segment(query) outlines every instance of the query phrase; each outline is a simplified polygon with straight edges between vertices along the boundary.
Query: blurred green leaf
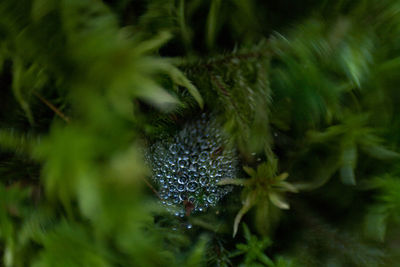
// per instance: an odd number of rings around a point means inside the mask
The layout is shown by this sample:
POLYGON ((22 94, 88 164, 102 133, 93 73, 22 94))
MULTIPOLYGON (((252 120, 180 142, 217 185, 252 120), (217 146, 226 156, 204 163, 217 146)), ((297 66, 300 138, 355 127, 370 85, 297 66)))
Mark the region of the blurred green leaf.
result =
POLYGON ((207 46, 210 49, 214 46, 216 35, 218 31, 218 23, 217 25, 218 20, 221 2, 220 0, 212 0, 211 3, 210 9, 207 18, 206 39, 207 46))
POLYGON ((166 66, 165 70, 169 75, 173 81, 175 83, 188 89, 189 93, 192 95, 199 105, 201 109, 202 108, 204 107, 204 102, 199 92, 195 86, 188 80, 180 70, 175 67, 171 66, 166 66))
POLYGON ((204 236, 202 236, 193 249, 188 258, 186 261, 185 266, 195 267, 198 266, 204 266, 205 262, 205 251, 208 239, 204 236))
POLYGON ((79 266, 111 266, 110 262, 107 260, 108 256, 101 248, 93 244, 93 242, 88 235, 84 228, 74 225, 70 225, 65 221, 60 223, 54 230, 47 233, 42 241, 42 244, 44 248, 35 262, 32 266, 79 266))
POLYGON ((52 11, 54 11, 56 7, 57 3, 56 1, 52 0, 35 0, 33 1, 32 10, 32 16, 33 20, 37 22, 38 21, 52 11))
POLYGON ((14 95, 21 107, 24 111, 31 125, 34 123, 33 115, 31 109, 27 100, 27 95, 23 87, 24 77, 24 70, 22 61, 19 59, 15 59, 14 61, 13 78, 14 76, 13 83, 13 87, 12 85, 14 95))
POLYGON ((400 188, 400 180, 398 177, 388 174, 381 177, 377 177, 369 181, 371 188, 377 190, 375 197, 376 202, 370 208, 365 218, 365 230, 367 235, 375 240, 384 241, 386 235, 387 227, 388 223, 396 221, 400 221, 400 196, 399 192, 400 188))
POLYGON ((236 245, 237 251, 232 253, 230 257, 235 257, 241 254, 245 254, 244 262, 244 266, 255 266, 260 263, 265 264, 263 265, 271 267, 275 266, 274 262, 270 258, 264 254, 265 249, 271 245, 272 243, 269 238, 265 237, 260 240, 256 236, 251 234, 246 224, 243 224, 244 235, 246 240, 246 244, 241 243, 236 245))
POLYGON ((17 154, 24 154, 30 156, 31 153, 33 148, 38 142, 39 140, 36 138, 31 134, 25 134, 17 133, 15 130, 11 129, 0 129, 0 148, 3 150, 11 151, 17 154))
POLYGON ((233 236, 235 237, 240 222, 245 214, 254 206, 256 206, 264 212, 268 210, 267 216, 270 209, 268 206, 270 202, 280 209, 289 209, 289 205, 283 199, 282 194, 285 192, 297 193, 297 188, 284 180, 289 176, 286 172, 276 176, 277 168, 277 159, 270 159, 269 163, 263 163, 257 166, 257 170, 253 170, 249 167, 245 167, 245 171, 252 176, 248 179, 222 179, 219 183, 219 185, 224 185, 228 184, 235 185, 243 185, 244 187, 242 193, 243 205, 235 217, 233 228, 233 236))

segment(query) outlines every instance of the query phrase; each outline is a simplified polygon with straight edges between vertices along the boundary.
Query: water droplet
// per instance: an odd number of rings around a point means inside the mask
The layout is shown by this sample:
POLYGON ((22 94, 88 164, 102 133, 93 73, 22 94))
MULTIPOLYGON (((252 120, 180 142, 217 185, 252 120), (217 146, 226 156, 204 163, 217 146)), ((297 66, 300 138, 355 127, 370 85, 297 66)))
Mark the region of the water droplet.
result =
POLYGON ((184 184, 188 181, 188 177, 185 175, 183 175, 178 178, 178 183, 180 184, 184 184))
POLYGON ((168 167, 163 166, 162 165, 161 170, 164 174, 168 171, 168 167))
POLYGON ((210 166, 213 168, 218 168, 219 164, 219 162, 215 160, 211 161, 210 162, 210 166))
POLYGON ((176 186, 173 185, 169 187, 169 191, 172 192, 177 192, 178 191, 176 186))
POLYGON ((181 168, 185 168, 188 164, 188 162, 187 161, 183 159, 179 159, 178 162, 178 166, 181 168))
POLYGON ((191 154, 190 157, 190 161, 193 163, 197 163, 198 159, 198 158, 197 154, 191 154))
POLYGON ((189 168, 190 171, 195 172, 196 172, 197 169, 195 164, 191 164, 189 168))
POLYGON ((207 200, 210 204, 214 204, 216 202, 217 198, 214 194, 210 194, 207 198, 207 200))
POLYGON ((189 196, 187 200, 193 204, 195 203, 195 197, 193 196, 189 196))
POLYGON ((200 174, 196 171, 197 172, 189 171, 188 174, 189 177, 193 179, 198 177, 199 175, 200 174))
POLYGON ((202 176, 201 178, 200 176, 199 182, 201 186, 205 186, 208 182, 208 178, 204 176, 202 176))
POLYGON ((205 174, 206 176, 207 169, 203 166, 202 165, 199 169, 199 174, 204 176, 205 174))
POLYGON ((178 204, 180 201, 179 197, 178 196, 174 196, 172 199, 172 201, 174 204, 178 204))
POLYGON ((193 192, 197 189, 198 185, 197 183, 192 181, 193 182, 189 182, 186 187, 188 191, 193 192))
POLYGON ((205 162, 209 157, 208 152, 204 151, 202 152, 201 152, 199 156, 199 160, 202 162, 205 162))
POLYGON ((183 193, 180 193, 179 197, 181 201, 184 201, 186 198, 186 193, 182 192, 183 193))
POLYGON ((185 190, 185 186, 182 184, 178 184, 177 187, 177 191, 182 192, 185 190))

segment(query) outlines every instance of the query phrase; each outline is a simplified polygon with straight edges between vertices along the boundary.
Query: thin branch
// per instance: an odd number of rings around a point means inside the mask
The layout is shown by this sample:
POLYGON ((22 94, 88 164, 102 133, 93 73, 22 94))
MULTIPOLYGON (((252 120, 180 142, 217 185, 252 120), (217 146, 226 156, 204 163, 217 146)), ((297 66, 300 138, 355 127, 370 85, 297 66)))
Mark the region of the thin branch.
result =
MULTIPOLYGON (((37 93, 36 92, 32 93, 37 97, 38 97, 41 102, 42 102, 52 110, 61 118, 67 123, 71 122, 70 121, 69 117, 68 117, 57 108, 51 103, 43 97, 37 93)), ((143 179, 146 184, 153 192, 160 200, 161 198, 156 189, 143 177, 143 179)))
POLYGON ((234 111, 237 115, 237 116, 241 121, 245 121, 240 113, 236 112, 239 110, 236 101, 233 100, 235 99, 232 99, 231 95, 226 88, 218 79, 212 72, 211 68, 208 68, 207 70, 212 81, 220 91, 221 92, 223 96, 227 97, 231 103, 231 104, 233 107, 234 111))
POLYGON ((241 60, 239 61, 256 59, 268 55, 270 51, 268 50, 261 50, 257 52, 242 53, 240 54, 229 54, 217 59, 212 59, 205 62, 203 61, 198 62, 200 63, 189 62, 185 62, 178 63, 176 64, 180 65, 186 69, 197 69, 202 68, 210 70, 216 66, 229 63, 233 60, 241 60))
POLYGON ((142 177, 142 178, 146 184, 153 192, 161 201, 161 198, 159 194, 156 189, 152 186, 150 182, 148 182, 146 178, 142 177))
POLYGON ((255 59, 266 55, 268 53, 265 51, 261 51, 259 52, 255 52, 240 54, 230 54, 223 57, 223 58, 212 60, 209 62, 203 65, 204 67, 209 68, 215 66, 215 65, 226 64, 230 62, 235 59, 240 60, 244 60, 255 59))
POLYGON ((69 117, 68 117, 57 108, 54 105, 39 94, 35 92, 33 94, 43 103, 53 111, 61 118, 67 123, 71 122, 70 121, 69 117))
POLYGON ((228 97, 230 97, 230 95, 229 93, 226 89, 218 80, 212 73, 209 73, 211 80, 215 83, 222 93, 224 95, 228 97))

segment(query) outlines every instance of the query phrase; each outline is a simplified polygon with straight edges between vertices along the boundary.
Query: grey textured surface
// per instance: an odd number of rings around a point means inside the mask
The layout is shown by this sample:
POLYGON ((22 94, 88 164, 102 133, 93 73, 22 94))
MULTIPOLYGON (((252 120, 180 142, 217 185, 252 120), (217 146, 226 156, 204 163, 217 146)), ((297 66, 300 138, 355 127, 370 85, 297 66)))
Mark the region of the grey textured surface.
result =
POLYGON ((193 212, 199 212, 204 211, 211 206, 215 206, 222 197, 232 190, 232 186, 220 186, 216 184, 223 178, 236 178, 238 161, 235 149, 229 148, 227 139, 214 120, 210 119, 208 115, 202 114, 201 118, 196 121, 186 124, 181 131, 171 138, 162 140, 151 146, 148 158, 152 167, 153 179, 158 186, 160 198, 163 203, 171 208, 177 216, 184 216, 185 212, 184 204, 190 202, 193 206, 193 212))

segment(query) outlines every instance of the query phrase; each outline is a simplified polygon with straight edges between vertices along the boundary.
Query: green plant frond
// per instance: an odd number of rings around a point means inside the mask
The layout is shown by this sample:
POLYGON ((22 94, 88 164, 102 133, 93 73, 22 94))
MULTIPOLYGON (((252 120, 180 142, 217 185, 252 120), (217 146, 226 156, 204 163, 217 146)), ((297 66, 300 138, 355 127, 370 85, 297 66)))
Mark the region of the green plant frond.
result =
POLYGON ((285 181, 288 176, 287 172, 276 176, 277 161, 272 159, 270 163, 263 163, 258 165, 256 170, 249 167, 245 169, 248 174, 252 174, 250 178, 236 181, 238 179, 222 180, 219 184, 243 185, 244 187, 242 192, 243 205, 237 214, 234 221, 234 227, 233 236, 235 236, 237 232, 238 226, 244 215, 254 206, 258 206, 262 209, 271 202, 273 204, 278 208, 283 209, 289 209, 289 205, 283 201, 282 196, 285 192, 290 192, 294 193, 298 192, 297 187, 285 181))
POLYGON ((171 65, 167 66, 165 66, 164 70, 166 71, 171 78, 177 85, 185 87, 197 102, 202 109, 204 106, 204 101, 196 87, 191 83, 179 69, 171 65))
MULTIPOLYGON (((333 155, 331 159, 336 159, 339 172, 343 183, 350 185, 356 185, 355 172, 360 151, 364 152, 373 158, 376 158, 381 160, 398 159, 398 153, 385 148, 383 144, 383 139, 378 136, 379 131, 376 129, 368 125, 368 119, 370 116, 366 114, 361 114, 357 115, 348 115, 344 121, 341 124, 330 126, 323 132, 310 131, 307 135, 308 141, 312 144, 327 145, 331 150, 333 155)), ((324 175, 322 180, 329 179, 328 176, 324 175)), ((330 175, 331 175, 337 170, 333 170, 330 175)))
POLYGON ((260 263, 262 263, 266 265, 271 267, 276 265, 269 257, 264 254, 264 250, 269 247, 272 243, 269 238, 265 237, 260 240, 256 236, 251 234, 249 229, 246 224, 243 224, 244 235, 247 243, 241 243, 236 245, 237 250, 231 254, 231 257, 235 257, 242 254, 245 254, 244 262, 246 266, 255 266, 260 263))
POLYGON ((40 266, 280 266, 397 266, 399 262, 400 191, 398 162, 400 138, 400 98, 398 91, 400 80, 400 2, 396 0, 291 1, 288 9, 288 1, 231 0, 136 0, 101 1, 97 0, 1 0, 0 8, 0 265, 7 267, 40 266), (200 123, 186 131, 188 125, 208 116, 215 123, 209 133, 200 134, 209 124, 200 123))
POLYGON ((30 156, 35 145, 37 145, 40 139, 32 134, 22 134, 12 129, 0 129, 0 149, 4 151, 9 151, 18 154, 24 154, 30 156))
POLYGON ((185 266, 195 267, 198 266, 204 266, 205 259, 204 256, 206 248, 207 242, 207 238, 204 236, 200 238, 200 239, 196 245, 186 261, 185 266))
POLYGON ((369 211, 365 217, 365 232, 369 237, 382 242, 385 240, 388 222, 392 222, 400 219, 400 197, 398 193, 400 186, 400 179, 396 176, 389 174, 387 174, 381 177, 375 177, 369 181, 369 188, 377 190, 375 197, 375 203, 369 207, 369 211))

